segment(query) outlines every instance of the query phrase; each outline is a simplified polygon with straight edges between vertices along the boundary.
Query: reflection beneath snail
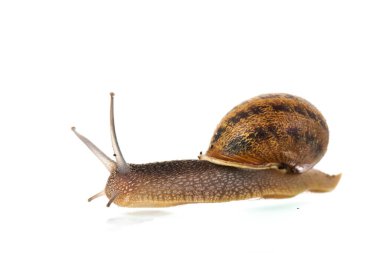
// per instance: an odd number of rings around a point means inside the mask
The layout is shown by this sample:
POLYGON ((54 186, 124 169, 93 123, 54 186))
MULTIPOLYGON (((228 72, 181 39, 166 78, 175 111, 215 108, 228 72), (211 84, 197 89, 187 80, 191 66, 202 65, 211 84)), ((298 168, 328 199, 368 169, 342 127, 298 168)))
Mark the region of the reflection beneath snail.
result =
POLYGON ((269 214, 289 212, 294 212, 299 210, 303 208, 307 203, 303 201, 297 201, 293 202, 285 202, 273 204, 257 206, 247 209, 248 213, 253 214, 263 213, 264 214, 269 214))
POLYGON ((108 219, 107 222, 108 224, 121 227, 131 225, 140 224, 146 222, 153 221, 153 220, 167 216, 171 214, 170 212, 161 210, 155 210, 149 209, 151 210, 137 210, 129 212, 127 212, 116 217, 108 219))

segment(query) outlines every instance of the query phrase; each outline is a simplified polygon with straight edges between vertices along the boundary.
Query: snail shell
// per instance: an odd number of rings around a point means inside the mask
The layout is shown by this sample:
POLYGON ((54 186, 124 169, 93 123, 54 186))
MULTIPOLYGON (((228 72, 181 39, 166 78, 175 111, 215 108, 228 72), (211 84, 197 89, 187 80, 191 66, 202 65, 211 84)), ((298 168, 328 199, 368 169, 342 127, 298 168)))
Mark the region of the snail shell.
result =
POLYGON ((218 125, 211 140, 210 146, 205 155, 198 156, 202 160, 207 160, 214 163, 242 168, 258 169, 277 168, 301 172, 311 169, 322 158, 326 151, 329 139, 329 133, 325 118, 311 103, 302 98, 287 94, 266 94, 249 99, 234 108, 224 116, 218 125))

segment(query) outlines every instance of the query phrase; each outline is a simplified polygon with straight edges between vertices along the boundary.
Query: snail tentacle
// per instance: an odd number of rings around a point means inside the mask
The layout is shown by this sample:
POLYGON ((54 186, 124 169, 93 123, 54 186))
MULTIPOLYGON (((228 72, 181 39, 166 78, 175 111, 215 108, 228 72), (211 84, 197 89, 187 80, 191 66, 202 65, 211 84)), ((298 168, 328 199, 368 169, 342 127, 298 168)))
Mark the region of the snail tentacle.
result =
POLYGON ((111 172, 115 170, 117 165, 116 164, 113 160, 106 155, 94 144, 88 139, 79 133, 77 132, 75 127, 72 127, 71 129, 80 140, 90 149, 93 153, 103 164, 107 169, 111 172))
POLYGON ((114 193, 109 200, 106 206, 109 207, 110 207, 110 206, 119 195, 119 193, 114 193))
POLYGON ((103 190, 94 195, 89 198, 88 197, 88 202, 92 202, 91 201, 97 198, 105 195, 105 191, 103 190))
POLYGON ((117 170, 121 173, 126 173, 130 171, 130 166, 125 161, 119 146, 116 134, 114 118, 114 93, 110 93, 111 98, 110 105, 110 123, 111 137, 112 145, 114 152, 115 160, 116 158, 117 170))

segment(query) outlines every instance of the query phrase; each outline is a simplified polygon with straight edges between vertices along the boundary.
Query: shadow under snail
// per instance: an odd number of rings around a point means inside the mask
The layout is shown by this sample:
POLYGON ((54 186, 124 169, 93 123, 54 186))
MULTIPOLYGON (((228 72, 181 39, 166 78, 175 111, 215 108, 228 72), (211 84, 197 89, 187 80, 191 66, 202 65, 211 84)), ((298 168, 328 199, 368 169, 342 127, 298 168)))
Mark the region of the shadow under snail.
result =
POLYGON ((103 195, 108 196, 107 207, 114 203, 120 206, 133 207, 164 207, 192 203, 198 203, 221 202, 254 198, 286 198, 294 196, 305 191, 316 192, 325 192, 333 190, 339 182, 341 175, 329 175, 313 168, 326 152, 329 136, 328 126, 322 114, 309 102, 299 97, 287 94, 266 94, 252 98, 235 107, 223 117, 216 129, 207 152, 199 155, 198 160, 181 160, 142 164, 130 164, 125 161, 120 150, 116 136, 114 120, 114 94, 111 92, 110 117, 111 138, 115 161, 107 156, 89 140, 77 132, 73 126, 72 129, 77 136, 100 160, 110 172, 105 189, 88 199, 90 201, 103 195))

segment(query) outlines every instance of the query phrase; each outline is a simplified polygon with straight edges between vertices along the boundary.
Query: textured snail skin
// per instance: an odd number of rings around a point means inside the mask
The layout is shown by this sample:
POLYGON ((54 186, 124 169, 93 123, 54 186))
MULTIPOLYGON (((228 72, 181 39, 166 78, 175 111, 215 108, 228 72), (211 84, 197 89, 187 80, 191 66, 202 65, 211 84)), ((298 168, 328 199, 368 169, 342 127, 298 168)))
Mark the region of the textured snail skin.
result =
POLYGON ((283 198, 292 197, 305 191, 316 192, 325 192, 333 190, 340 180, 340 175, 331 176, 317 170, 312 169, 304 173, 289 173, 284 170, 275 169, 257 170, 248 170, 214 164, 207 161, 195 160, 182 160, 138 165, 132 165, 132 171, 126 175, 116 171, 112 172, 108 180, 105 192, 109 200, 115 195, 114 203, 120 206, 131 207, 163 207, 191 203, 221 202, 254 198, 283 198))

